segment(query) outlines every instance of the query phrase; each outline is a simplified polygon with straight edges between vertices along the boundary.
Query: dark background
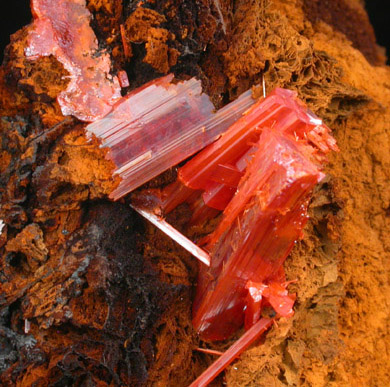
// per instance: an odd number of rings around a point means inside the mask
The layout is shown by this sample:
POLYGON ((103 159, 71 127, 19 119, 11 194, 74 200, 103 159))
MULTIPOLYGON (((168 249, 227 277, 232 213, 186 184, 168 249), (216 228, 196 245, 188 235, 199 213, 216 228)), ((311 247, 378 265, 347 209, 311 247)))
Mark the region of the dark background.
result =
POLYGON ((390 0, 365 0, 365 6, 372 24, 374 28, 378 44, 386 48, 386 54, 388 59, 386 64, 390 64, 389 58, 390 56, 390 0))
POLYGON ((9 43, 10 39, 10 35, 14 33, 22 27, 30 23, 32 18, 30 10, 30 0, 0 0, 0 13, 1 17, 0 26, 0 64, 3 60, 4 49, 9 43))
MULTIPOLYGON (((29 0, 12 0, 10 1, 0 0, 0 15, 2 15, 0 25, 1 30, 0 37, 0 64, 3 59, 3 52, 5 47, 9 42, 9 36, 31 21, 31 15, 30 11, 29 0)), ((387 55, 389 58, 390 50, 390 0, 366 0, 366 8, 369 14, 370 19, 374 27, 378 44, 387 48, 387 55)))

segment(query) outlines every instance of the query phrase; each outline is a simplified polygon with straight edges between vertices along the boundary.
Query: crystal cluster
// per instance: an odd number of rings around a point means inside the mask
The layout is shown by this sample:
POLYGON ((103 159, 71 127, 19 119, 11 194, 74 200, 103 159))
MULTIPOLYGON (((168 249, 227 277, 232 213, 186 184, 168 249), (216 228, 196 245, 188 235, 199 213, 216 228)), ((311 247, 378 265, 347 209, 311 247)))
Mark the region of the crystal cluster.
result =
POLYGON ((210 254, 210 266, 201 266, 198 280, 197 293, 193 307, 193 324, 203 338, 209 340, 225 339, 244 323, 247 329, 257 322, 264 306, 271 306, 279 316, 291 316, 294 297, 288 294, 282 265, 295 243, 300 237, 307 218, 307 207, 312 189, 324 176, 321 169, 329 150, 337 150, 336 144, 327 127, 297 99, 295 92, 282 89, 277 89, 266 98, 256 103, 216 141, 179 169, 177 181, 159 192, 149 190, 135 196, 135 203, 156 212, 156 208, 167 214, 185 201, 193 211, 192 223, 202 223, 223 211, 219 223, 214 231, 197 243, 210 254))
POLYGON ((224 210, 222 219, 215 231, 208 236, 205 249, 210 252, 211 264, 209 269, 201 268, 194 308, 193 324, 205 339, 216 340, 226 338, 242 325, 245 317, 247 328, 260 318, 263 297, 279 315, 288 317, 292 315, 293 300, 282 285, 285 281, 281 272, 283 263, 300 234, 307 220, 306 210, 308 194, 323 176, 316 166, 306 158, 299 146, 284 135, 271 129, 264 129, 256 152, 238 186, 237 192, 224 210))
POLYGON ((86 129, 101 141, 102 146, 109 148, 108 157, 112 159, 116 166, 115 173, 121 177, 121 181, 116 190, 111 193, 110 197, 116 200, 202 149, 213 141, 241 116, 255 101, 252 97, 250 90, 243 94, 236 100, 216 112, 212 103, 207 95, 202 93, 201 82, 193 78, 176 84, 171 83, 174 75, 169 75, 150 82, 142 87, 131 92, 117 103, 107 116, 88 125, 86 129))
POLYGON ((64 115, 73 115, 83 121, 93 121, 104 116, 110 111, 112 106, 121 96, 120 92, 121 88, 117 78, 110 75, 111 60, 107 53, 98 52, 98 45, 96 37, 90 25, 91 14, 86 7, 86 0, 32 0, 31 5, 34 21, 29 37, 29 43, 25 51, 25 55, 32 60, 42 56, 54 55, 68 72, 70 81, 66 90, 58 96, 58 101, 64 115))

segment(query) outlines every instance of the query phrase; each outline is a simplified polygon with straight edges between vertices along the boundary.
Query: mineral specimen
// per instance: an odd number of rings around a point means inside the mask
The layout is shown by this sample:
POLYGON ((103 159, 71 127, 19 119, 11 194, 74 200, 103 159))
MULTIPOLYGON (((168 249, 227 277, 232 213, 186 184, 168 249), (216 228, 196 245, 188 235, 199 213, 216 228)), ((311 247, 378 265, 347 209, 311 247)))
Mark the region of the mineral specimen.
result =
POLYGON ((96 37, 89 23, 91 16, 86 6, 85 0, 61 0, 57 1, 43 0, 32 0, 31 5, 34 21, 29 38, 29 44, 25 51, 25 55, 32 60, 42 56, 54 55, 64 66, 69 73, 70 81, 66 90, 57 97, 64 115, 73 115, 83 121, 93 121, 104 116, 110 111, 112 106, 121 96, 120 91, 121 89, 117 77, 110 76, 110 69, 111 63, 109 55, 98 51, 98 45, 96 37))
POLYGON ((223 211, 232 198, 243 175, 248 162, 255 154, 263 128, 271 127, 280 132, 294 137, 296 141, 302 141, 313 145, 306 150, 313 152, 313 156, 319 164, 324 160, 324 156, 329 150, 337 148, 328 128, 296 98, 296 93, 289 90, 277 88, 265 99, 261 99, 247 111, 243 117, 232 125, 220 140, 211 145, 179 170, 178 179, 186 188, 179 188, 180 183, 175 183, 175 187, 167 188, 163 194, 163 204, 165 212, 169 212, 180 203, 186 201, 199 211, 204 204, 219 211, 223 211), (203 191, 202 197, 203 201, 194 194, 194 190, 203 191), (194 204, 197 199, 198 203, 194 204))
POLYGON ((220 340, 228 337, 245 322, 247 329, 257 322, 265 305, 270 305, 279 316, 291 316, 295 297, 288 294, 282 265, 295 243, 300 237, 307 218, 307 207, 310 193, 314 187, 325 175, 320 171, 328 152, 337 148, 329 129, 298 100, 294 92, 277 88, 270 96, 254 105, 216 141, 179 169, 177 181, 161 191, 148 191, 134 196, 137 206, 149 207, 151 212, 161 211, 167 213, 185 201, 194 211, 192 222, 203 222, 224 211, 215 230, 197 243, 210 253, 210 267, 201 266, 193 309, 193 324, 204 340, 220 340))
POLYGON ((109 148, 108 157, 112 159, 116 166, 115 173, 121 177, 121 181, 117 189, 112 192, 110 197, 116 200, 202 149, 213 141, 241 116, 255 101, 252 97, 250 91, 245 92, 236 100, 216 112, 207 94, 202 94, 201 83, 194 78, 187 81, 172 84, 173 75, 168 75, 150 82, 133 91, 119 101, 107 116, 88 125, 86 129, 89 133, 93 133, 101 142, 102 146, 109 148))
POLYGON ((236 193, 223 212, 222 219, 213 233, 207 236, 206 250, 210 252, 211 262, 209 270, 201 267, 193 310, 193 324, 202 337, 209 340, 220 340, 228 337, 247 320, 247 326, 252 325, 259 317, 264 297, 278 314, 287 317, 292 315, 293 300, 289 297, 287 291, 283 292, 278 279, 283 262, 300 236, 307 219, 307 211, 308 195, 323 176, 314 163, 307 159, 302 145, 273 129, 264 129, 259 141, 257 150, 238 186, 236 193))

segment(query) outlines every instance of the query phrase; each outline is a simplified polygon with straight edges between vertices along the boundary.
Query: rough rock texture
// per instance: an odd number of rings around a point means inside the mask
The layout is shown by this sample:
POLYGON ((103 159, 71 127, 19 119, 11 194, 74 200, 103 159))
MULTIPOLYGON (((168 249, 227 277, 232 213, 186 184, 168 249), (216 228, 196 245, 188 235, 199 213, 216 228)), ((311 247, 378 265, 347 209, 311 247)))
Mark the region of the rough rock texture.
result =
MULTIPOLYGON (((94 18, 91 24, 99 41, 99 49, 106 49, 113 62, 113 72, 127 70, 131 89, 170 70, 180 79, 196 75, 218 108, 264 77, 268 92, 276 86, 293 89, 334 130, 341 152, 331 158, 325 182, 316 190, 310 208, 311 219, 305 230, 305 236, 285 263, 288 279, 299 279, 290 289, 298 294, 294 317, 273 327, 262 344, 247 351, 224 375, 228 386, 311 385, 316 386, 387 385, 389 380, 390 218, 390 69, 384 66, 383 54, 376 44, 360 0, 324 2, 312 0, 251 0, 149 1, 91 0, 86 3, 94 18), (145 25, 141 36, 134 36, 134 22, 145 25), (132 55, 125 56, 120 24, 132 55)), ((193 350, 201 344, 191 328, 190 312, 197 265, 191 257, 152 226, 143 223, 126 205, 109 201, 106 197, 118 182, 110 178, 112 167, 96 143, 85 140, 83 125, 74 118, 62 116, 56 97, 67 87, 66 72, 52 56, 30 61, 24 57, 29 25, 13 36, 0 69, 0 170, 1 218, 5 224, 1 233, 0 378, 2 385, 123 385, 186 386, 213 358, 193 350)), ((180 228, 191 215, 184 206, 168 220, 180 228)), ((174 172, 166 173, 148 185, 157 187, 174 179, 174 172)), ((207 233, 207 227, 184 231, 197 235, 207 233)), ((223 350, 230 342, 221 342, 212 348, 223 350)))
POLYGON ((57 100, 64 115, 72 115, 83 121, 93 121, 104 116, 110 111, 112 106, 120 97, 121 88, 117 77, 110 76, 111 64, 110 56, 104 50, 99 50, 97 40, 93 30, 90 25, 91 14, 85 6, 85 0, 69 0, 52 2, 44 0, 31 0, 31 9, 34 19, 33 25, 29 28, 28 39, 28 45, 24 51, 25 55, 32 60, 36 59, 42 56, 54 56, 64 67, 68 72, 68 88, 57 96, 57 100))

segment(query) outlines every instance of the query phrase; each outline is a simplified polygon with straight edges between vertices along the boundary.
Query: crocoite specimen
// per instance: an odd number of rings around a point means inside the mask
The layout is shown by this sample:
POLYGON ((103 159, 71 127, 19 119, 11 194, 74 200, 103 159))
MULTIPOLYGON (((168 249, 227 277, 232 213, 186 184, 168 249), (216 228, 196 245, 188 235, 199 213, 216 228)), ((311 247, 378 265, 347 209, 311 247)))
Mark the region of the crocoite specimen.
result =
POLYGON ((210 268, 201 265, 193 311, 193 324, 203 338, 209 340, 224 340, 245 322, 247 329, 257 322, 265 305, 270 305, 279 316, 291 316, 294 297, 288 294, 282 265, 295 243, 300 237, 307 218, 307 206, 311 190, 324 176, 320 170, 328 152, 337 148, 329 129, 296 98, 296 93, 277 88, 270 96, 254 105, 215 142, 201 152, 179 170, 177 181, 159 193, 148 191, 136 197, 138 205, 143 203, 151 208, 158 206, 167 213, 183 202, 188 203, 194 212, 192 222, 201 222, 223 211, 220 222, 214 231, 198 243, 210 254, 210 268))
POLYGON ((307 209, 308 195, 323 176, 315 164, 308 159, 301 144, 274 129, 264 129, 259 141, 257 150, 238 186, 237 192, 226 207, 221 221, 215 231, 208 236, 205 249, 210 252, 211 262, 209 269, 201 268, 193 311, 193 324, 204 339, 217 340, 226 338, 242 325, 246 317, 248 327, 258 320, 265 299, 280 316, 292 316, 293 299, 289 297, 279 278, 283 262, 300 236, 307 219, 307 209))
POLYGON ((297 141, 303 141, 313 146, 308 149, 319 163, 323 160, 325 154, 331 149, 337 149, 334 138, 330 136, 330 131, 302 102, 297 99, 295 92, 289 90, 277 88, 265 99, 261 99, 246 112, 241 119, 234 123, 218 142, 217 141, 205 149, 192 160, 179 170, 178 181, 174 187, 167 188, 163 194, 163 204, 165 211, 169 212, 179 204, 185 201, 192 205, 195 213, 205 212, 204 204, 211 208, 222 211, 230 201, 236 191, 239 182, 243 175, 249 160, 253 157, 258 147, 257 143, 264 128, 269 127, 292 137, 297 141), (193 190, 200 190, 202 194, 202 200, 195 195, 193 190), (180 188, 180 183, 185 186, 180 188))
POLYGON ((104 116, 110 111, 113 104, 121 97, 118 79, 109 74, 111 63, 109 55, 98 51, 98 45, 95 34, 90 26, 91 15, 86 6, 85 0, 31 0, 31 7, 34 20, 33 27, 29 37, 29 44, 24 53, 29 59, 34 59, 40 56, 46 56, 53 55, 61 62, 69 73, 70 81, 67 90, 58 95, 58 101, 64 115, 73 115, 84 121, 93 121, 104 116))
POLYGON ((112 192, 110 197, 116 200, 197 152, 213 141, 244 113, 255 101, 248 90, 236 100, 216 112, 212 103, 206 94, 202 94, 201 82, 193 78, 189 80, 172 84, 173 75, 169 75, 150 82, 140 88, 133 91, 119 101, 107 116, 87 126, 87 131, 94 134, 101 142, 102 146, 109 148, 108 157, 112 159, 116 166, 115 173, 121 177, 121 181, 117 189, 112 192))

